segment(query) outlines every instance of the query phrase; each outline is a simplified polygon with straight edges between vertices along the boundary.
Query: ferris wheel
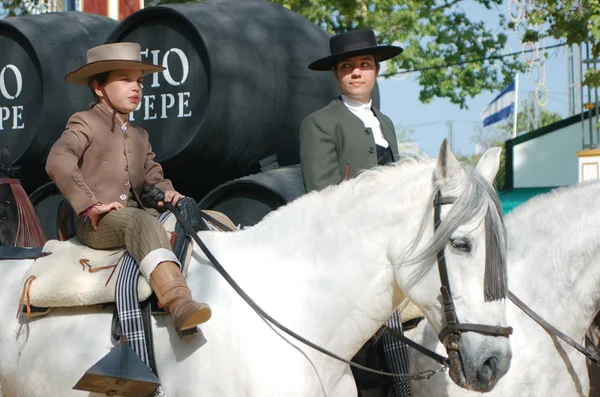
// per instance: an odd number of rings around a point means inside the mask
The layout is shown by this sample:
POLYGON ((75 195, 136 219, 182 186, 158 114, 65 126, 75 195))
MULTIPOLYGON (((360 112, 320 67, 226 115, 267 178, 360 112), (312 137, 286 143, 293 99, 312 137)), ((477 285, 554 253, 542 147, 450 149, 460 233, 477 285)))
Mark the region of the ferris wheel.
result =
POLYGON ((522 38, 526 31, 537 31, 539 39, 537 42, 529 41, 522 43, 522 55, 526 64, 529 77, 535 89, 535 98, 537 102, 541 107, 545 107, 548 101, 548 89, 546 83, 546 26, 531 23, 529 17, 534 10, 535 4, 534 0, 508 0, 508 15, 514 26, 514 31, 518 39, 522 42, 522 38))

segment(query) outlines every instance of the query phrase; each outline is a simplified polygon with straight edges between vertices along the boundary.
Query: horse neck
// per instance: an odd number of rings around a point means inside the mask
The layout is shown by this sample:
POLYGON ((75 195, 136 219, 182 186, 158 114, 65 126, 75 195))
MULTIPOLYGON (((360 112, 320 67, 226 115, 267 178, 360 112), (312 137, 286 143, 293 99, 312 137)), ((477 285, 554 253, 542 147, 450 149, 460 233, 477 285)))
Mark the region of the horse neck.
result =
POLYGON ((208 240, 207 244, 245 291, 279 321, 316 343, 320 343, 348 358, 353 356, 370 336, 387 320, 404 295, 399 289, 389 257, 397 254, 389 249, 403 250, 411 242, 426 205, 432 187, 431 176, 420 165, 418 170, 408 167, 404 170, 390 168, 387 173, 408 172, 401 185, 380 183, 374 187, 368 178, 349 181, 321 192, 308 194, 269 215, 258 225, 235 233, 201 233, 208 240), (365 194, 364 190, 371 190, 373 194, 365 194))
POLYGON ((597 198, 600 194, 600 183, 592 183, 573 187, 533 200, 507 217, 506 222, 509 239, 509 286, 512 291, 541 316, 571 335, 583 336, 590 323, 600 308, 600 239, 600 208, 597 204, 597 198))

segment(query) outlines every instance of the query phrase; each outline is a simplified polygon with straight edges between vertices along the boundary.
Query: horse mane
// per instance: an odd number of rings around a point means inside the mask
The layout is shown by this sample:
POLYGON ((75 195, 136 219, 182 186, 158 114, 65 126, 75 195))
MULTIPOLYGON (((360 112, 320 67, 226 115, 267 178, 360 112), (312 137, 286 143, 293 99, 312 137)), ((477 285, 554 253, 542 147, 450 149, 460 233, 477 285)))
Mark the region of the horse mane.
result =
MULTIPOLYGON (((484 286, 484 295, 486 301, 506 298, 507 283, 506 248, 507 244, 506 231, 503 223, 501 205, 494 187, 480 174, 471 168, 463 164, 461 173, 449 184, 461 189, 461 193, 433 237, 422 250, 416 252, 419 244, 431 219, 430 215, 434 205, 426 206, 416 239, 393 263, 404 265, 414 265, 424 263, 410 276, 409 287, 414 286, 435 266, 438 252, 445 248, 450 237, 457 228, 485 214, 486 240, 486 264, 484 286)), ((303 208, 319 208, 333 194, 337 195, 338 201, 330 204, 334 207, 339 207, 351 211, 352 202, 347 199, 352 196, 355 203, 362 202, 372 196, 373 192, 383 192, 390 189, 396 189, 416 173, 423 172, 424 168, 431 167, 432 175, 436 160, 430 160, 423 153, 409 148, 404 154, 402 160, 392 164, 363 171, 355 178, 319 191, 306 194, 276 211, 270 213, 258 224, 252 228, 267 227, 272 222, 292 211, 307 213, 303 208)), ((441 187, 440 182, 434 181, 432 191, 427 200, 431 204, 441 187)))
MULTIPOLYGON (((485 301, 505 299, 507 291, 507 269, 506 252, 507 242, 506 231, 502 218, 502 210, 500 201, 493 186, 480 174, 465 164, 461 164, 461 177, 454 180, 449 184, 461 184, 462 193, 458 197, 448 214, 435 232, 433 238, 417 253, 417 247, 426 230, 430 218, 423 216, 416 238, 406 251, 402 253, 397 263, 406 266, 424 263, 425 265, 418 268, 411 274, 408 284, 409 288, 417 284, 437 263, 437 253, 443 250, 451 236, 459 226, 466 224, 485 213, 486 245, 486 263, 484 285, 484 295, 485 301)), ((435 181, 433 190, 427 201, 432 204, 441 187, 439 181, 435 181)))
MULTIPOLYGON (((540 223, 537 219, 544 219, 544 238, 553 238, 557 241, 569 240, 568 248, 574 252, 590 254, 596 250, 598 246, 597 242, 600 237, 600 229, 592 226, 600 221, 600 211, 597 203, 600 192, 600 181, 594 180, 580 183, 573 185, 556 188, 547 193, 535 196, 512 210, 505 218, 505 222, 510 229, 515 231, 511 233, 510 240, 517 239, 536 233, 540 233, 540 223)), ((557 243, 551 247, 561 253, 566 245, 557 243)), ((509 245, 509 250, 514 249, 509 245)))

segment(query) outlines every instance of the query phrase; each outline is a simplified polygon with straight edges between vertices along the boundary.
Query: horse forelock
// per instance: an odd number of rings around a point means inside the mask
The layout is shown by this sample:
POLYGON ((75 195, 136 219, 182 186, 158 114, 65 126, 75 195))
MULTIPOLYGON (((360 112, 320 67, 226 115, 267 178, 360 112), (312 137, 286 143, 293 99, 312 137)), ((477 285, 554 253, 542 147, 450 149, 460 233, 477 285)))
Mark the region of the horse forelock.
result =
POLYGON ((468 166, 462 165, 460 175, 450 181, 435 181, 432 192, 428 199, 426 213, 421 222, 415 239, 401 255, 397 262, 401 266, 422 264, 413 271, 408 281, 408 288, 412 287, 421 281, 425 276, 437 263, 437 253, 444 250, 448 241, 457 228, 474 221, 479 218, 485 219, 486 241, 486 262, 484 286, 485 301, 501 299, 506 296, 507 273, 506 260, 506 232, 502 218, 501 204, 493 187, 483 176, 468 166), (415 252, 430 222, 434 199, 440 190, 448 191, 448 187, 453 191, 460 192, 450 211, 444 218, 432 237, 419 252, 415 252))

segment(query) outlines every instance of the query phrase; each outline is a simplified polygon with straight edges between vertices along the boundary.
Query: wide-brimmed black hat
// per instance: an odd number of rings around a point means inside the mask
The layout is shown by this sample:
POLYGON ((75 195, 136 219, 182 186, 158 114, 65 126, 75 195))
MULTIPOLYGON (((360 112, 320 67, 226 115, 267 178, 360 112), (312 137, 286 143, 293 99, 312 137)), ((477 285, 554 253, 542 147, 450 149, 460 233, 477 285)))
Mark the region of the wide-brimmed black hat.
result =
POLYGON ((330 38, 330 55, 313 62, 309 65, 309 69, 320 71, 329 71, 341 60, 351 57, 367 54, 371 54, 377 56, 377 61, 384 61, 394 57, 402 53, 403 49, 398 46, 378 46, 376 40, 375 34, 373 30, 356 30, 336 35, 330 38))

